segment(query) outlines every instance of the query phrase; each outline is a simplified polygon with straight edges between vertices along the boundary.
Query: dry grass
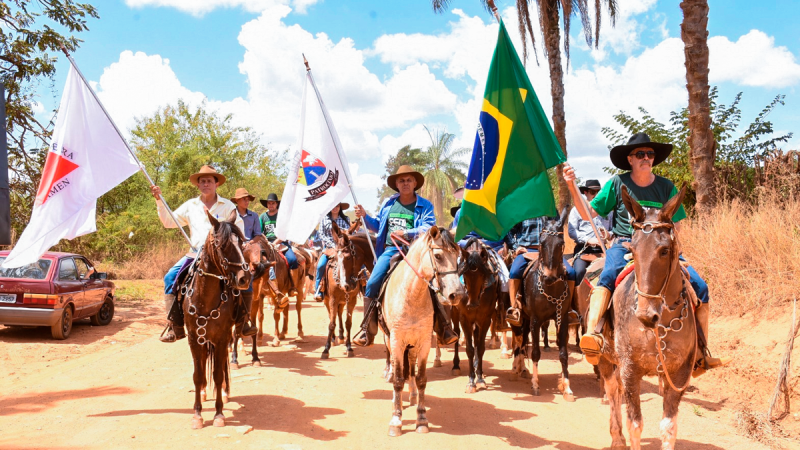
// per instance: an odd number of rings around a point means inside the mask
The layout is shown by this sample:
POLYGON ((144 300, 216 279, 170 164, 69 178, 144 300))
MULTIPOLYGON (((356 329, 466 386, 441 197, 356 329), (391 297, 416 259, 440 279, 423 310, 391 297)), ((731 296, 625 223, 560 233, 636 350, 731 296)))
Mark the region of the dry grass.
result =
POLYGON ((99 264, 100 270, 108 272, 109 278, 114 279, 134 280, 149 279, 162 279, 170 267, 174 265, 186 252, 186 245, 184 241, 178 242, 170 242, 157 244, 147 251, 132 258, 126 261, 118 263, 112 262, 104 262, 99 264))
POLYGON ((779 425, 770 420, 765 413, 752 411, 749 406, 744 405, 736 411, 736 426, 740 433, 741 433, 749 438, 775 449, 781 449, 786 448, 785 444, 791 442, 782 431, 779 425))
POLYGON ((800 290, 800 201, 796 198, 780 199, 776 196, 764 196, 757 204, 751 205, 735 200, 719 205, 711 215, 698 220, 685 221, 680 236, 684 253, 691 263, 706 280, 710 287, 714 314, 742 314, 784 304, 791 301, 800 290))

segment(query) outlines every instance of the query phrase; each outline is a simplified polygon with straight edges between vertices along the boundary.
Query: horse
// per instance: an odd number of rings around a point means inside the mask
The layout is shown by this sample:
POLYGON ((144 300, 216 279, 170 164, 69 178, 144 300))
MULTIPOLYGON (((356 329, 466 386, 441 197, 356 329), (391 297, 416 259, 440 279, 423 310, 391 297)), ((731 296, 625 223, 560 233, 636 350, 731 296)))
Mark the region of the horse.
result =
POLYGON ((361 235, 353 235, 360 225, 360 221, 356 221, 348 230, 340 230, 336 223, 332 223, 331 231, 336 247, 329 250, 331 257, 325 271, 326 294, 324 300, 329 316, 328 336, 325 347, 321 355, 321 359, 328 359, 331 345, 337 343, 335 336, 336 318, 339 322, 339 342, 346 345, 348 358, 354 356, 351 341, 352 314, 356 305, 361 286, 362 265, 370 272, 374 266, 373 254, 367 241, 368 237, 361 235), (345 324, 342 317, 345 307, 347 312, 345 324), (344 331, 346 326, 347 331, 346 340, 344 331))
POLYGON ((212 226, 204 245, 180 286, 178 296, 186 321, 188 340, 194 363, 194 373, 195 399, 192 429, 203 428, 202 403, 205 399, 205 391, 209 378, 213 380, 216 397, 213 425, 220 428, 226 424, 222 409, 230 392, 230 376, 228 364, 228 353, 234 320, 235 304, 242 290, 247 289, 251 281, 250 268, 242 252, 242 244, 245 240, 244 236, 235 224, 235 211, 224 221, 219 221, 207 212, 208 218, 212 226))
POLYGON ((442 304, 448 306, 458 305, 465 294, 458 275, 458 258, 462 251, 445 229, 434 226, 416 240, 410 247, 404 263, 399 263, 388 279, 381 311, 388 331, 388 345, 393 375, 393 409, 389 427, 389 436, 400 436, 402 423, 402 391, 408 379, 409 385, 410 403, 417 397, 416 432, 429 433, 425 404, 425 391, 427 383, 427 360, 430 349, 433 330, 433 306, 431 293, 435 292, 442 304))
POLYGON ((525 302, 524 311, 530 320, 532 343, 532 365, 531 387, 533 395, 539 396, 540 392, 538 372, 538 365, 541 355, 539 344, 542 325, 551 319, 556 321, 557 343, 562 370, 558 387, 566 401, 575 401, 570 386, 568 368, 568 350, 567 341, 569 336, 568 313, 571 308, 573 292, 568 282, 566 269, 563 262, 564 243, 563 228, 568 216, 569 209, 565 207, 558 218, 545 220, 541 232, 538 259, 526 274, 524 282, 525 302))
MULTIPOLYGON (((250 319, 252 324, 259 323, 259 334, 261 334, 263 322, 263 296, 259 298, 258 294, 264 282, 262 277, 268 273, 268 268, 274 266, 274 261, 269 261, 267 253, 264 247, 260 243, 258 238, 247 242, 243 247, 243 253, 250 266, 250 270, 252 274, 254 295, 249 310, 250 319)), ((234 335, 231 356, 230 367, 233 369, 239 369, 238 356, 238 346, 239 336, 234 335)), ((261 363, 258 355, 257 344, 260 335, 252 336, 252 347, 251 352, 253 367, 260 367, 261 363)))
POLYGON ((685 186, 660 209, 643 207, 629 195, 626 187, 622 189, 622 199, 630 215, 633 232, 631 246, 635 263, 632 276, 627 276, 619 285, 613 294, 613 328, 610 320, 606 320, 603 326, 605 345, 598 366, 609 399, 610 411, 610 431, 613 449, 626 448, 621 423, 621 393, 624 392, 627 405, 627 424, 632 450, 640 450, 643 425, 640 402, 640 384, 643 376, 659 376, 663 400, 663 418, 660 424, 662 449, 674 449, 677 433, 677 414, 681 399, 690 381, 694 363, 697 359, 697 328, 694 310, 697 301, 688 277, 679 264, 680 246, 674 230, 673 216, 683 200, 686 190, 685 186))
MULTIPOLYGON (((466 389, 466 393, 475 393, 479 389, 486 389, 482 366, 485 349, 485 339, 490 327, 497 303, 500 286, 497 276, 491 269, 489 260, 491 256, 488 250, 479 239, 472 237, 467 242, 463 259, 459 268, 459 273, 463 278, 467 296, 467 303, 462 302, 452 309, 452 319, 457 331, 459 325, 464 332, 466 339, 466 350, 469 361, 469 380, 466 389)), ((454 375, 460 374, 460 362, 458 352, 459 343, 456 341, 452 370, 454 375)))

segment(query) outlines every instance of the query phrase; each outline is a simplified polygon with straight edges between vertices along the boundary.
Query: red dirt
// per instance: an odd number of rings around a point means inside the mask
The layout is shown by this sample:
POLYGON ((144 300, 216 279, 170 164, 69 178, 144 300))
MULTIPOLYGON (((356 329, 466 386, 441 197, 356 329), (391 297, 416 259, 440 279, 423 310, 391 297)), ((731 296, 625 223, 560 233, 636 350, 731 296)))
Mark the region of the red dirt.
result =
MULTIPOLYGON (((356 358, 345 358, 343 345, 332 348, 330 360, 319 360, 326 323, 324 305, 305 301, 303 311, 307 343, 285 342, 281 348, 259 347, 263 368, 251 367, 249 357, 240 353, 241 370, 234 371, 231 402, 225 406, 226 428, 212 427, 213 399, 204 403, 205 429, 189 429, 193 403, 192 362, 185 340, 171 346, 157 341, 163 317, 158 282, 117 282, 129 295, 122 295, 114 321, 108 327, 91 327, 88 322, 76 324, 67 341, 53 341, 46 329, 0 328, 0 376, 7 381, 0 403, 0 448, 319 448, 451 448, 467 446, 471 448, 505 447, 579 449, 608 447, 608 407, 601 404, 591 367, 576 353, 571 353, 570 368, 576 403, 566 403, 556 389, 558 365, 556 352, 544 353, 540 365, 542 396, 532 397, 528 380, 509 381, 510 361, 499 359, 499 350, 487 350, 485 365, 489 390, 465 395, 466 376, 450 376, 451 351, 443 352, 444 368, 432 368, 433 354, 429 360, 427 403, 432 433, 423 436, 413 432, 414 408, 404 409, 404 434, 398 438, 387 437, 392 386, 380 378, 384 365, 383 345, 356 350, 356 358), (253 431, 242 435, 242 426, 253 426, 253 431)), ((714 348, 737 357, 731 367, 714 371, 695 381, 696 389, 685 396, 679 417, 678 449, 754 449, 767 447, 740 435, 734 427, 736 411, 744 401, 755 410, 766 410, 791 319, 783 315, 781 320, 727 319, 711 323, 714 348)), ((661 405, 654 379, 646 379, 643 386, 644 448, 657 449, 661 405)), ((295 337, 296 315, 291 314, 289 339, 295 337)), ((789 448, 799 441, 781 440, 781 444, 789 448)), ((462 349, 462 371, 466 372, 466 356, 462 349)), ((793 362, 796 375, 799 358, 793 362)), ((783 422, 796 422, 791 416, 783 422)))

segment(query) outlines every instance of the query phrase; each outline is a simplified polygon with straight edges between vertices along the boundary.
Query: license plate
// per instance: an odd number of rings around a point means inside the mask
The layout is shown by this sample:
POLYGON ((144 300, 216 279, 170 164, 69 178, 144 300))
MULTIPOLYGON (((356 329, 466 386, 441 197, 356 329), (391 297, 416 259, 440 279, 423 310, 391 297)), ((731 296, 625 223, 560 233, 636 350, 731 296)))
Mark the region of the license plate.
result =
POLYGON ((0 303, 16 303, 16 299, 17 297, 15 294, 5 295, 0 294, 0 303))

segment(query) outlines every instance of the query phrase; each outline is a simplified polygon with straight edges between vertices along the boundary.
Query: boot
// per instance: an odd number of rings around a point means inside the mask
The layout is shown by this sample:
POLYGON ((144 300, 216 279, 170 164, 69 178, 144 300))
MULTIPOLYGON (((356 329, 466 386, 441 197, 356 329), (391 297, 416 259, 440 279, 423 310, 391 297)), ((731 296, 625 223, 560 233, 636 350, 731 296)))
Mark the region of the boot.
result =
MULTIPOLYGON (((167 326, 164 333, 160 336, 159 341, 166 343, 170 343, 175 342, 186 337, 185 330, 182 321, 180 323, 167 319, 167 326)), ((165 308, 168 318, 174 306, 176 296, 173 294, 165 294, 164 301, 165 308)))
POLYGON ((522 326, 519 293, 522 280, 518 279, 509 279, 508 284, 511 306, 506 313, 506 321, 511 325, 517 327, 522 326))
POLYGON ((241 292, 241 304, 237 314, 235 325, 236 335, 243 338, 246 337, 254 336, 258 331, 257 327, 251 325, 250 320, 250 308, 252 304, 253 292, 241 292))
MULTIPOLYGON (((696 308, 695 313, 702 332, 703 342, 698 342, 698 347, 701 349, 702 355, 695 364, 695 368, 692 374, 694 378, 698 377, 704 373, 709 369, 720 367, 729 363, 733 359, 729 357, 723 358, 712 357, 707 346, 708 341, 709 319, 709 307, 707 303, 702 303, 696 308)), ((698 340, 702 336, 698 332, 698 340)))
POLYGON ((367 347, 372 345, 378 330, 378 314, 379 302, 372 298, 364 297, 365 312, 363 320, 358 333, 353 339, 354 344, 361 347, 367 347))
POLYGON ((604 287, 597 286, 591 292, 589 311, 587 315, 587 333, 581 337, 580 343, 580 347, 584 354, 585 360, 593 365, 598 365, 604 344, 604 340, 602 334, 597 334, 596 331, 597 324, 607 309, 612 295, 611 291, 604 287))
POLYGON ((316 302, 322 302, 324 299, 324 291, 326 282, 327 274, 327 268, 326 266, 326 270, 322 278, 320 279, 317 291, 315 293, 314 298, 316 302))
MULTIPOLYGON (((580 325, 580 317, 577 311, 574 310, 570 304, 570 309, 567 315, 568 321, 568 325, 580 325)), ((575 290, 575 281, 571 280, 567 280, 568 288, 573 295, 569 297, 574 300, 575 290)))
POLYGON ((443 305, 436 298, 432 298, 434 309, 434 330, 436 333, 439 346, 449 346, 458 341, 459 337, 454 331, 450 322, 447 318, 446 312, 443 305))

